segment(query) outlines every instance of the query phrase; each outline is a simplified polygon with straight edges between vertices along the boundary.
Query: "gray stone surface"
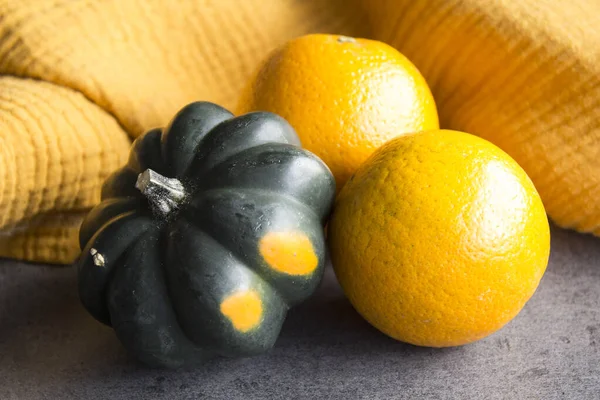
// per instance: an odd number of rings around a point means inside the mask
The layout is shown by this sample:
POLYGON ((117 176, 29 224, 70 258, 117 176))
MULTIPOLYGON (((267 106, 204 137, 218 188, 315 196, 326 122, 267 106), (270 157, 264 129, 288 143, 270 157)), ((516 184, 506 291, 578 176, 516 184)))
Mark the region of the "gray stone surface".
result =
POLYGON ((290 313, 275 349, 268 354, 250 359, 217 361, 198 369, 171 371, 146 369, 129 358, 109 329, 92 320, 79 304, 75 289, 75 271, 71 268, 46 267, 5 261, 0 262, 0 399, 352 399, 600 399, 600 239, 553 228, 553 245, 550 265, 539 289, 518 317, 499 332, 477 343, 459 348, 439 349, 419 348, 393 341, 373 329, 356 314, 343 296, 330 269, 316 296, 290 313))

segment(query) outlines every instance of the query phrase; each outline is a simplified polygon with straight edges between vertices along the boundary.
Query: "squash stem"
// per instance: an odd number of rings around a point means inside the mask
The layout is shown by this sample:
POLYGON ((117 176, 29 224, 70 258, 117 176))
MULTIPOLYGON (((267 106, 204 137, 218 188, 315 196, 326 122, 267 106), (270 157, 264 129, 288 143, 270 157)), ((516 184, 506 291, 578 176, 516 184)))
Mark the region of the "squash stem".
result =
POLYGON ((169 178, 162 175, 151 169, 147 169, 139 174, 135 186, 141 193, 145 195, 153 210, 164 216, 168 215, 182 203, 186 196, 185 190, 181 182, 175 178, 169 178))

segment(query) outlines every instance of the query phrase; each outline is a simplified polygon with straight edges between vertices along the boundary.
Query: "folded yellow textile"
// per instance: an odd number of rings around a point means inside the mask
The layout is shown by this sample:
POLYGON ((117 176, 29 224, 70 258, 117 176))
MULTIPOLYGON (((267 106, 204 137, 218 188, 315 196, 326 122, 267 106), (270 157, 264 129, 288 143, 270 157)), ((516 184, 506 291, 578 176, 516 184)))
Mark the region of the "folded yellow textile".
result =
POLYGON ((497 0, 222 0, 0 0, 0 115, 0 256, 66 264, 77 256, 76 230, 83 213, 97 201, 101 180, 125 160, 131 138, 152 127, 164 125, 178 108, 193 100, 210 100, 231 108, 244 82, 267 52, 292 37, 311 32, 327 32, 374 38, 389 42, 411 58, 428 79, 438 103, 443 126, 472 132, 487 138, 504 148, 525 167, 540 191, 551 217, 563 226, 600 234, 600 205, 594 200, 600 196, 600 123, 597 110, 600 97, 600 56, 599 3, 582 0, 565 2, 497 0))
POLYGON ((600 93, 600 2, 585 0, 554 1, 548 0, 466 0, 462 1, 430 0, 422 1, 364 0, 368 4, 374 36, 397 47, 417 65, 430 84, 440 112, 441 125, 477 134, 497 144, 517 160, 533 180, 544 202, 547 212, 558 225, 600 235, 600 93))
POLYGON ((72 259, 76 251, 76 240, 78 228, 85 211, 99 199, 99 185, 106 176, 125 161, 129 144, 127 136, 113 118, 78 92, 51 83, 5 76, 0 78, 0 227, 0 255, 29 260, 56 262, 66 262, 72 259))

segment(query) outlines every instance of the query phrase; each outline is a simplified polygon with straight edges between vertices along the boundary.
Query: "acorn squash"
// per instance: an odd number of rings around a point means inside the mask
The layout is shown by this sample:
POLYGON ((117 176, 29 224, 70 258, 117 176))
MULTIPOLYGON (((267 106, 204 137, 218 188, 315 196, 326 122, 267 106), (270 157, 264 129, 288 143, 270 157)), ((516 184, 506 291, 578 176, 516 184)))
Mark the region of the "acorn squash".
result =
POLYGON ((197 102, 184 107, 165 128, 150 130, 135 141, 127 164, 109 177, 102 189, 102 201, 86 217, 80 229, 81 256, 78 262, 78 282, 81 301, 94 318, 113 327, 119 339, 136 358, 149 365, 173 367, 200 362, 212 356, 246 356, 264 352, 275 344, 288 309, 313 294, 322 276, 326 254, 323 228, 335 195, 335 182, 327 166, 313 154, 301 148, 297 135, 285 120, 274 114, 259 111, 236 117, 228 111, 213 103, 197 102))

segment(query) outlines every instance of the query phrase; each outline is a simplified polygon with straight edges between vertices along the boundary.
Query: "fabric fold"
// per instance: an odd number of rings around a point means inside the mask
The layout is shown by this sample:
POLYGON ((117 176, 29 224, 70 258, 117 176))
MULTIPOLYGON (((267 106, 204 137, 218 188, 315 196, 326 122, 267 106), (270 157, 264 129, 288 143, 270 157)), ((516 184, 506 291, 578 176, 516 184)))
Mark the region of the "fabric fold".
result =
POLYGON ((0 80, 0 257, 8 257, 40 262, 65 263, 74 259, 78 253, 77 233, 82 217, 88 209, 99 201, 99 190, 101 182, 116 168, 126 161, 130 139, 113 117, 75 91, 46 82, 30 79, 2 76, 0 80))
POLYGON ((492 2, 481 0, 433 0, 421 1, 365 0, 375 38, 395 46, 415 63, 430 84, 440 113, 440 124, 445 128, 461 130, 480 136, 496 144, 518 161, 532 179, 543 200, 548 214, 560 226, 600 235, 600 131, 600 3, 583 0, 564 2, 515 1, 505 0, 492 2))

